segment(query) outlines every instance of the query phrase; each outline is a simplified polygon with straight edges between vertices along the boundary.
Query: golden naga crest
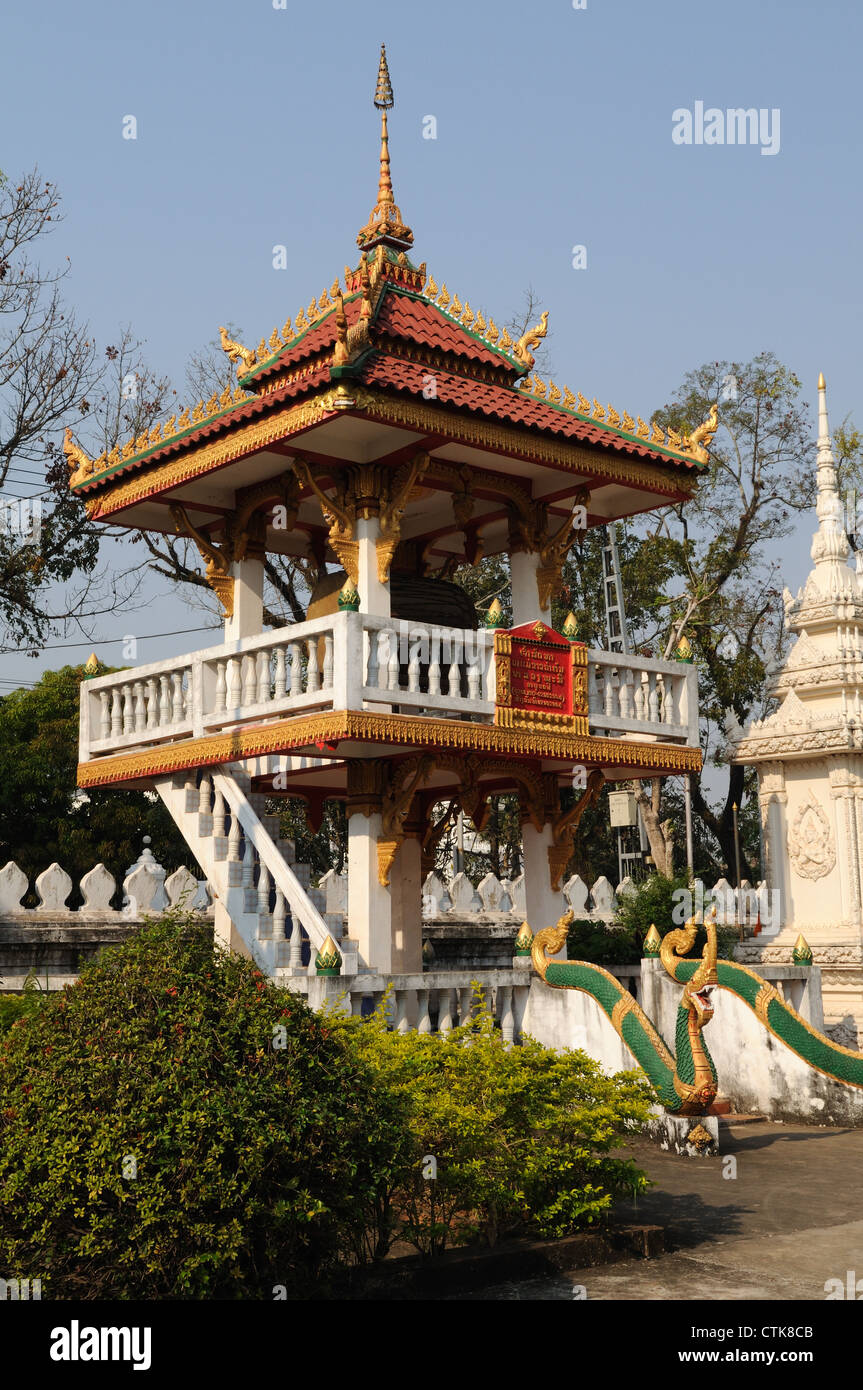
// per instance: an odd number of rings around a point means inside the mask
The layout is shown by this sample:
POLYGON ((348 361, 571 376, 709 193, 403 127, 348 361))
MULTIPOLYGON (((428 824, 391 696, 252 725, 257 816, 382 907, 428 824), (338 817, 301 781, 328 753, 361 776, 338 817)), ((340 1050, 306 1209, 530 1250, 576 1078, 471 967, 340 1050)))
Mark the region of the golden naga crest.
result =
MULTIPOLYGON (((718 984, 717 961, 716 904, 704 922, 707 939, 698 967, 690 980, 684 987, 681 1005, 693 1012, 697 1026, 701 1028, 713 1017, 712 990, 718 984)), ((692 916, 683 928, 666 934, 660 945, 660 958, 667 973, 675 980, 679 959, 689 951, 694 943, 698 928, 697 918, 692 916)))

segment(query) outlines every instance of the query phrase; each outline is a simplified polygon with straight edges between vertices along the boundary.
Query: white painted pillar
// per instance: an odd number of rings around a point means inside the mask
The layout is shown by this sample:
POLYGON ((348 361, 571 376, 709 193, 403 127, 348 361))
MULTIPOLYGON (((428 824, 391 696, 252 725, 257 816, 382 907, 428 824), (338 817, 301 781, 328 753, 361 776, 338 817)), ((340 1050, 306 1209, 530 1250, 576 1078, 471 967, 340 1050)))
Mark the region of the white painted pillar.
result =
POLYGON ((550 609, 540 610, 539 599, 536 578, 536 573, 539 563, 539 555, 535 552, 520 551, 512 554, 510 558, 512 597, 513 627, 539 619, 550 624, 550 609))
MULTIPOLYGON (((551 824, 547 822, 542 831, 538 831, 530 820, 522 825, 523 859, 526 910, 525 917, 534 934, 545 927, 554 926, 562 914, 566 905, 562 894, 551 889, 548 849, 553 843, 553 832, 551 824)), ((557 958, 566 959, 565 947, 557 958)))
POLYGON ((368 816, 359 811, 352 811, 348 819, 348 935, 357 942, 361 964, 387 975, 393 972, 392 901, 390 890, 381 886, 378 880, 377 838, 382 834, 382 818, 379 812, 368 816))
POLYGON ((358 582, 357 586, 360 597, 360 611, 376 616, 390 617, 391 613, 389 583, 383 584, 379 581, 376 541, 380 534, 379 520, 376 516, 368 519, 358 519, 355 524, 355 534, 358 544, 358 582))
POLYGON ((264 568, 262 558, 246 558, 233 564, 230 573, 234 580, 234 591, 233 616, 225 619, 225 641, 229 642, 260 635, 263 628, 263 596, 264 568))
POLYGON ((393 945, 393 969, 395 973, 418 973, 422 971, 422 879, 420 838, 408 835, 399 848, 390 878, 390 893, 392 905, 393 945))

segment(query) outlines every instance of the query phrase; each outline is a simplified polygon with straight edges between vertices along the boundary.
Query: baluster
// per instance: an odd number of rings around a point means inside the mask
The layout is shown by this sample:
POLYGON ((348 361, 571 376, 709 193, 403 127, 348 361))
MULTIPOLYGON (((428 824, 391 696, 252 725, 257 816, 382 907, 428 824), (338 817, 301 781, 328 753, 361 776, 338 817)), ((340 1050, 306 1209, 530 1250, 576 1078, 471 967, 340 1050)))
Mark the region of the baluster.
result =
POLYGON ((450 987, 438 990, 438 1032, 447 1037, 453 1030, 453 991, 450 987))
POLYGON ((134 727, 136 732, 143 731, 146 727, 146 707, 144 702, 143 683, 139 681, 134 683, 133 689, 134 695, 134 727))
POLYGON ((228 849, 227 858, 229 863, 237 864, 241 863, 241 834, 239 820, 235 813, 231 811, 231 823, 228 838, 228 849))
POLYGON ((371 629, 368 633, 368 658, 365 685, 369 688, 377 688, 379 678, 378 669, 377 653, 378 633, 371 629))
POLYGON ((198 793, 198 811, 199 815, 209 815, 211 810, 211 797, 212 785, 209 777, 205 773, 201 778, 198 793))
POLYGON ((308 654, 307 675, 306 689, 309 693, 316 692, 320 687, 320 671, 318 657, 318 641, 316 637, 308 638, 306 645, 308 654))
POLYGON ((391 630, 386 633, 388 644, 388 688, 394 691, 399 689, 399 666, 398 635, 396 631, 391 630))
POLYGON ((405 1034, 410 1031, 407 1010, 409 991, 404 989, 396 989, 396 1004, 395 1031, 401 1034, 405 1034))
POLYGON ((184 706, 182 680, 182 672, 175 672, 171 674, 172 690, 171 720, 174 724, 182 722, 184 706))
POLYGON ((257 892, 257 909, 259 918, 268 916, 270 912, 270 896, 271 876, 268 868, 264 861, 260 859, 257 892))
POLYGON ((227 663, 219 660, 216 664, 216 674, 214 707, 214 711, 218 713, 224 711, 227 707, 227 681, 226 677, 227 663))
POLYGON ((240 664, 233 655, 228 663, 228 709, 238 709, 243 697, 243 688, 240 679, 240 664))
POLYGON ((123 733, 127 734, 132 732, 134 728, 134 708, 132 691, 132 687, 128 684, 124 684, 121 689, 123 704, 123 733))
POLYGON ((296 917, 292 916, 292 925, 289 956, 290 968, 294 971, 300 971, 302 967, 302 948, 303 934, 301 925, 296 917))
POLYGON ((470 1022, 472 1012, 473 1002, 473 991, 471 986, 463 987, 458 990, 459 998, 459 1026, 463 1026, 470 1022))
POLYGON ((285 696, 287 687, 287 675, 285 650, 283 646, 279 646, 275 650, 274 691, 274 699, 279 700, 285 696))
POLYGON ((123 731, 122 706, 120 687, 115 687, 112 691, 111 724, 111 735, 114 737, 121 735, 123 731))
POLYGON ((334 661, 334 639, 332 634, 328 632, 324 636, 324 653, 323 676, 322 685, 324 689, 331 689, 333 685, 334 661))
POLYGON ((149 729, 158 727, 158 684, 155 677, 150 677, 146 684, 146 692, 147 712, 146 727, 149 729))
POLYGON ((602 672, 602 676, 604 685, 604 709, 607 716, 614 716, 614 688, 612 678, 612 673, 609 667, 605 667, 602 672))
POLYGON ((100 738, 104 739, 110 737, 111 731, 110 692, 106 690, 99 691, 100 705, 100 738))
POLYGON ((428 694, 433 695, 439 695, 441 670, 440 665, 440 639, 439 635, 433 635, 431 641, 431 659, 429 667, 428 686, 428 694))
POLYGON ((417 1031, 421 1034, 431 1034, 431 1023, 429 1009, 429 989, 421 989, 417 991, 418 1009, 417 1031))
POLYGON ((213 809, 213 833, 215 837, 224 837, 226 833, 226 808, 224 798, 222 792, 216 788, 213 809))
POLYGON ((243 673, 242 690, 242 705, 247 706, 255 703, 256 691, 256 679, 255 658, 248 652, 242 659, 243 664, 242 669, 243 673))
POLYGON ((270 698, 270 654, 268 650, 262 648, 257 655, 257 703, 263 703, 268 702, 270 698))
POLYGON ((508 1046, 514 1042, 514 1029, 515 1025, 512 996, 512 988, 508 986, 501 986, 498 991, 499 997, 501 1020, 501 1029, 503 1040, 508 1046))
POLYGON ((658 678, 661 690, 660 709, 660 717, 663 722, 671 722, 672 714, 672 705, 671 692, 665 681, 664 677, 661 674, 658 678))
POLYGON ((408 667, 408 690, 411 692, 418 692, 420 688, 419 678, 420 674, 420 653, 421 645, 420 641, 415 641, 410 648, 410 655, 408 667))
POLYGON ((468 688, 469 698, 473 700, 481 698, 481 672, 478 664, 472 663, 468 668, 468 688))
POLYGON ((242 886, 246 894, 254 892, 254 878, 255 852, 251 839, 248 835, 244 835, 244 847, 242 863, 242 886))
POLYGON ((454 653, 452 662, 449 669, 448 690, 450 697, 456 697, 460 696, 461 690, 461 673, 459 660, 457 654, 454 653))
POLYGON ((631 718, 633 706, 632 673, 631 668, 626 668, 622 673, 622 679, 620 687, 620 713, 623 718, 631 718))
POLYGON ((647 700, 645 689, 646 673, 642 671, 635 689, 634 697, 635 715, 640 720, 646 719, 647 700))
POLYGON ((188 667, 183 674, 184 682, 182 687, 183 691, 183 709, 185 720, 190 721, 192 717, 192 669, 188 667))
POLYGON ((659 719, 659 699, 655 677, 650 673, 649 678, 650 683, 649 688, 648 703, 649 719, 657 723, 659 719))
POLYGON ((275 896, 275 904, 273 914, 273 931, 274 937, 278 940, 284 940, 286 913, 286 902, 284 894, 280 888, 276 885, 275 896))
POLYGON ((159 726, 165 726, 171 724, 171 713, 170 684, 168 676, 164 674, 159 677, 160 685, 159 710, 159 726))
POLYGON ((302 677, 301 654, 301 647, 299 642, 295 641, 290 644, 291 660, 291 682, 290 693, 292 697, 302 694, 302 677))

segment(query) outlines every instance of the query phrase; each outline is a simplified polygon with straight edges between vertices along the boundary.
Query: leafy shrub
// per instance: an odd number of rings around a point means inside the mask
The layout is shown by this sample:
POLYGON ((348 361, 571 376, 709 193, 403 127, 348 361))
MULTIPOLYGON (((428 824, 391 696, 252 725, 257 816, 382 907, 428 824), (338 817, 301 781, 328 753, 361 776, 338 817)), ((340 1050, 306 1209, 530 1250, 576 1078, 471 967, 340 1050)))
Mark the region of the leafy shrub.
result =
POLYGON ((405 1172, 392 1171, 390 1183, 378 1192, 378 1235, 381 1251, 397 1236, 412 1242, 423 1254, 435 1254, 449 1244, 481 1239, 491 1245, 504 1236, 522 1232, 554 1237, 605 1219, 616 1196, 644 1190, 648 1179, 630 1160, 611 1155, 647 1117, 651 1091, 635 1072, 609 1077, 583 1051, 550 1051, 528 1037, 520 1047, 508 1047, 476 990, 474 1017, 448 1036, 388 1032, 385 1005, 370 1020, 332 1018, 374 1072, 380 1087, 390 1091, 405 1113, 410 1150, 405 1172))
POLYGON ((37 1011, 41 1005, 48 997, 46 993, 39 989, 34 980, 28 977, 22 993, 0 993, 0 1038, 4 1035, 20 1017, 28 1017, 37 1011))
MULTIPOLYGON (((672 914, 677 904, 674 897, 676 891, 689 889, 690 885, 686 873, 681 873, 672 878, 652 874, 632 892, 621 896, 618 902, 616 926, 623 931, 630 934, 636 946, 636 952, 632 959, 640 959, 644 938, 654 924, 661 938, 669 932, 679 929, 684 923, 673 921, 672 914)), ((717 929, 717 948, 719 957, 731 958, 738 935, 736 927, 719 925, 717 929)), ((688 957, 700 957, 706 943, 704 927, 700 926, 688 957)), ((705 911, 709 910, 710 900, 705 901, 705 911)))
POLYGON ((213 951, 212 928, 174 911, 85 969, 80 980, 13 1025, 0 1044, 0 1268, 6 1277, 41 1277, 46 1296, 57 1298, 270 1298, 275 1285, 284 1285, 289 1299, 319 1294, 332 1270, 361 1245, 368 1210, 391 1166, 402 1168, 405 1140, 401 1114, 388 1092, 377 1084, 359 1050, 295 995, 274 987, 246 958, 213 951))
POLYGON ((567 955, 569 960, 582 960, 605 966, 619 964, 637 964, 642 954, 642 943, 633 930, 621 927, 611 926, 588 919, 576 919, 571 923, 567 936, 567 955))

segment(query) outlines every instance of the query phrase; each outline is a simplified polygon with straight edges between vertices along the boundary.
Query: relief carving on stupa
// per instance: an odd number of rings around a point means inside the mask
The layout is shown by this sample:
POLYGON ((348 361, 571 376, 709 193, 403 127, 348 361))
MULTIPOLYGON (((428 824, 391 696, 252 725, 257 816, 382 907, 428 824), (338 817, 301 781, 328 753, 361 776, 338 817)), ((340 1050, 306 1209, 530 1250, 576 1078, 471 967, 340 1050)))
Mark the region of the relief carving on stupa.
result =
POLYGON ((793 867, 799 876, 816 880, 828 874, 835 865, 836 855, 829 823, 824 811, 814 796, 810 794, 798 811, 788 836, 788 850, 793 867))

